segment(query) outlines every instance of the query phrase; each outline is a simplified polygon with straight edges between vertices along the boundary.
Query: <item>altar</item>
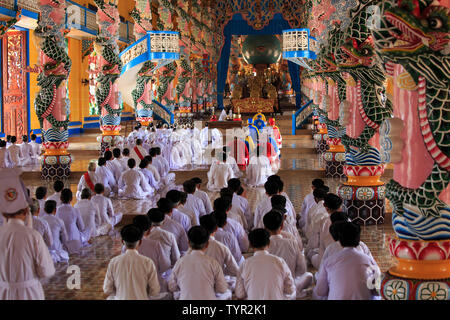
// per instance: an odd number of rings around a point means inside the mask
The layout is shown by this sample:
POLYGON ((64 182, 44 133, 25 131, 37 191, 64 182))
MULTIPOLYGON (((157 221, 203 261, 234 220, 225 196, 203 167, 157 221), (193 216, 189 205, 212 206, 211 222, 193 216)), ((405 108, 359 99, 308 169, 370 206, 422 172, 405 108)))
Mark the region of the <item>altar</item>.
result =
POLYGON ((275 108, 273 108, 277 106, 277 100, 275 99, 256 98, 250 97, 251 98, 239 99, 231 99, 232 106, 234 111, 243 114, 254 114, 259 112, 264 113, 273 113, 275 108))

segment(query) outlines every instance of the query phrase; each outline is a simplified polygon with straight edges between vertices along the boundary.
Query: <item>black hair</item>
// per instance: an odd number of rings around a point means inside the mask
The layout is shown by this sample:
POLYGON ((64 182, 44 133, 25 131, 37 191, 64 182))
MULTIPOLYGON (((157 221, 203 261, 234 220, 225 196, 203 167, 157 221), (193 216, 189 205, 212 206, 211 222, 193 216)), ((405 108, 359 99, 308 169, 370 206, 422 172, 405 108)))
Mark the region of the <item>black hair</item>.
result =
POLYGON ((114 159, 115 158, 119 158, 121 155, 121 150, 118 148, 114 148, 112 152, 113 152, 114 159))
POLYGON ((128 156, 130 154, 130 150, 128 148, 124 148, 122 151, 122 155, 124 156, 128 156))
POLYGON ((157 153, 157 155, 161 155, 161 148, 159 147, 155 147, 155 149, 157 153))
POLYGON ((96 194, 100 194, 104 192, 105 189, 103 184, 101 183, 96 183, 94 187, 94 192, 95 190, 96 194))
POLYGON ((237 195, 241 196, 244 192, 244 188, 241 186, 237 192, 237 195))
POLYGON ((277 194, 279 190, 279 186, 277 182, 273 181, 274 180, 270 181, 268 179, 264 185, 265 190, 268 195, 271 196, 275 195, 277 194))
POLYGON ((232 199, 233 195, 233 190, 232 190, 229 188, 222 188, 221 190, 220 188, 219 194, 220 192, 220 197, 228 197, 232 199))
POLYGON ((339 241, 343 248, 344 247, 355 247, 359 245, 360 240, 360 236, 361 230, 360 226, 354 223, 350 222, 343 222, 341 226, 339 228, 339 241))
POLYGON ((148 155, 144 157, 145 160, 150 164, 151 164, 153 160, 152 161, 152 156, 148 155))
POLYGON ((168 191, 166 195, 166 198, 170 200, 172 203, 176 205, 177 204, 181 201, 181 198, 182 196, 180 191, 174 189, 169 191, 168 191))
POLYGON ((332 237, 334 241, 338 241, 339 240, 340 228, 345 221, 336 221, 331 224, 329 228, 329 232, 332 237))
POLYGON ((6 137, 6 141, 8 142, 12 142, 11 141, 12 136, 11 135, 7 135, 6 137))
POLYGON ((204 227, 200 226, 195 226, 190 228, 187 234, 191 248, 194 250, 200 250, 204 249, 207 244, 209 240, 209 233, 204 227))
POLYGON ((5 147, 6 145, 6 141, 2 140, 0 142, 0 147, 5 147))
POLYGON ((225 212, 221 211, 214 211, 212 214, 216 220, 216 222, 219 228, 221 228, 226 224, 227 220, 227 215, 225 212))
POLYGON ((10 141, 11 143, 15 143, 17 141, 17 137, 15 136, 11 136, 11 140, 10 141))
POLYGON ((335 194, 331 193, 328 193, 324 198, 324 203, 323 205, 327 208, 333 211, 334 211, 338 210, 341 206, 343 201, 342 200, 340 197, 335 194))
POLYGON ((81 193, 81 199, 89 199, 91 195, 91 190, 88 188, 84 188, 81 193))
POLYGON ((35 134, 31 134, 31 138, 30 136, 31 140, 32 141, 33 141, 37 139, 37 136, 35 134))
POLYGON ((67 188, 66 188, 61 191, 61 195, 60 198, 62 203, 66 204, 70 203, 70 202, 73 198, 73 194, 71 190, 67 188))
POLYGON ((109 150, 108 150, 104 152, 104 157, 106 161, 108 161, 112 159, 113 157, 113 153, 109 150))
POLYGON ((270 198, 272 207, 281 208, 285 208, 286 206, 286 197, 285 197, 281 195, 275 195, 270 198))
POLYGON ((276 175, 272 175, 267 178, 267 181, 273 181, 277 183, 279 187, 279 192, 282 192, 284 187, 284 183, 281 179, 280 176, 276 175))
POLYGON ((54 213, 52 212, 56 209, 57 205, 56 201, 52 200, 47 200, 44 205, 44 211, 49 214, 54 213))
POLYGON ((218 227, 216 219, 213 214, 206 214, 208 215, 203 215, 199 220, 201 226, 205 228, 208 232, 210 234, 212 234, 218 227))
POLYGON ((130 158, 129 160, 128 158, 127 164, 130 169, 132 169, 136 166, 136 162, 134 158, 130 158))
POLYGON ((141 145, 142 143, 142 139, 137 139, 136 141, 136 145, 141 145))
POLYGON ((268 231, 264 229, 260 228, 256 228, 251 231, 250 232, 248 236, 250 244, 253 248, 257 249, 265 247, 270 244, 270 235, 268 231))
POLYGON ((149 163, 145 158, 141 160, 139 166, 142 170, 143 169, 147 167, 149 163))
POLYGON ((187 195, 189 195, 185 192, 180 192, 180 202, 181 204, 185 204, 187 200, 187 195))
POLYGON ((149 154, 152 158, 156 156, 157 154, 155 148, 150 148, 149 153, 149 154))
POLYGON ((61 192, 64 188, 64 183, 60 180, 58 180, 54 182, 53 187, 54 191, 57 192, 61 192))
POLYGON ((193 177, 195 178, 190 179, 195 182, 196 185, 201 184, 202 184, 202 179, 198 177, 193 177))
POLYGON ((278 230, 281 226, 283 221, 283 217, 281 213, 277 211, 272 210, 265 214, 263 218, 263 222, 266 229, 273 232, 278 230))
POLYGON ((330 215, 330 219, 332 223, 339 221, 348 221, 348 217, 347 213, 340 211, 336 212, 334 212, 330 215))
POLYGON ((98 160, 98 166, 102 166, 106 164, 106 159, 103 157, 99 157, 98 160))
POLYGON ((47 188, 44 186, 40 186, 36 189, 35 194, 35 196, 37 200, 41 200, 44 199, 47 194, 47 188))
POLYGON ((196 190, 196 186, 195 182, 191 180, 188 180, 183 183, 183 188, 185 192, 189 194, 193 194, 196 190))
POLYGON ((138 215, 133 218, 133 224, 143 231, 144 233, 149 230, 151 226, 151 222, 148 216, 146 215, 138 215))
POLYGON ((169 199, 165 198, 160 198, 157 202, 157 206, 159 210, 165 214, 167 214, 171 212, 174 206, 172 202, 169 199))
POLYGON ((229 189, 236 193, 241 187, 241 181, 237 178, 233 178, 229 180, 228 180, 227 184, 229 189))
POLYGON ((164 219, 165 215, 162 211, 157 208, 151 208, 147 213, 147 215, 152 223, 158 224, 162 222, 164 219))
POLYGON ((213 205, 214 211, 220 211, 225 213, 229 210, 232 205, 232 202, 230 198, 228 197, 220 197, 215 200, 214 199, 213 205))
POLYGON ((143 235, 143 231, 138 227, 132 224, 128 224, 130 225, 127 225, 122 228, 120 233, 123 241, 125 242, 127 248, 134 248, 136 243, 142 239, 143 235))
POLYGON ((323 200, 327 194, 327 192, 322 188, 317 188, 313 190, 313 194, 314 198, 316 198, 320 200, 323 200))
POLYGON ((27 135, 23 135, 22 138, 23 142, 28 142, 28 136, 27 135))
POLYGON ((312 186, 316 188, 319 188, 324 186, 325 185, 323 180, 321 179, 314 179, 312 182, 312 186))

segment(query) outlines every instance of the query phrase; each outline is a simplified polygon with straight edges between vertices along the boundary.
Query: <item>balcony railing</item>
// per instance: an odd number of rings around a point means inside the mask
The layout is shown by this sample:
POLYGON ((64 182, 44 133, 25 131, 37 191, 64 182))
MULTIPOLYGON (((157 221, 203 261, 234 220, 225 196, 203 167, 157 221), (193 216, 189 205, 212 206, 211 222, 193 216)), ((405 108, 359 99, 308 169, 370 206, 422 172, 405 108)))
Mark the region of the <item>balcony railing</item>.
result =
POLYGON ((292 115, 292 135, 296 135, 296 129, 300 128, 300 126, 304 124, 307 119, 311 116, 313 111, 312 108, 312 100, 310 100, 298 110, 294 113, 292 115))
MULTIPOLYGON (((78 7, 80 11, 75 14, 75 16, 70 17, 68 21, 68 16, 66 12, 66 28, 74 28, 93 35, 97 35, 98 27, 96 20, 96 12, 70 0, 66 0, 67 6, 72 5, 78 7), (70 25, 67 25, 69 21, 70 25)), ((20 8, 34 13, 28 16, 38 19, 35 14, 39 14, 40 10, 38 0, 0 0, 0 14, 8 15, 14 17, 16 11, 20 8)), ((130 43, 134 42, 133 28, 134 24, 128 21, 119 24, 119 40, 130 43)))

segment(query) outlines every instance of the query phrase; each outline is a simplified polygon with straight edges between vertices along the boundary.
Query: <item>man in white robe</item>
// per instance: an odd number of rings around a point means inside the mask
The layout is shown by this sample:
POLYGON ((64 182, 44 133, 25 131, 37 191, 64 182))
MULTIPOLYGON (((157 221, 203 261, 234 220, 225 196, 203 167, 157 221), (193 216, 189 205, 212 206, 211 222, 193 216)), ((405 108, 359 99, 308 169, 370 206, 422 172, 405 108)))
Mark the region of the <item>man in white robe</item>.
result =
POLYGON ((83 222, 85 226, 84 234, 86 241, 90 241, 93 238, 97 236, 97 229, 96 220, 99 221, 100 219, 100 211, 96 204, 91 201, 91 193, 90 189, 86 188, 81 191, 81 199, 75 204, 74 208, 78 209, 81 215, 83 222))
MULTIPOLYGON (((191 220, 191 216, 188 215, 180 211, 181 201, 182 198, 185 193, 175 189, 167 192, 166 197, 168 199, 172 202, 173 207, 172 214, 172 219, 178 222, 184 229, 186 233, 187 233, 189 229, 190 229, 192 224, 191 220)), ((195 213, 191 215, 195 216, 195 213)))
POLYGON ((28 142, 28 137, 27 135, 23 135, 22 140, 23 140, 22 144, 19 145, 20 151, 21 165, 24 166, 35 164, 34 157, 33 149, 31 145, 28 142))
POLYGON ((320 240, 320 232, 323 225, 322 221, 328 217, 328 213, 323 205, 324 199, 327 193, 324 189, 320 188, 314 190, 314 196, 317 204, 311 208, 308 214, 308 225, 305 226, 305 235, 307 239, 307 244, 305 248, 305 253, 309 260, 311 260, 312 256, 318 253, 320 240))
POLYGON ((271 211, 264 216, 263 220, 265 228, 270 234, 270 238, 269 253, 270 253, 284 259, 290 269, 296 285, 296 290, 297 294, 296 298, 300 298, 304 296, 303 290, 309 287, 312 283, 313 279, 313 275, 307 271, 306 259, 303 253, 299 248, 297 243, 295 240, 283 237, 281 231, 283 227, 283 217, 278 211, 271 211))
POLYGON ((19 177, 22 171, 15 169, 2 169, 0 177, 0 192, 3 196, 0 199, 0 206, 5 222, 0 228, 0 300, 45 300, 43 288, 39 280, 54 275, 55 271, 54 265, 48 249, 39 233, 32 229, 31 225, 25 225, 25 221, 32 223, 32 219, 30 214, 28 204, 29 198, 27 197, 25 187, 19 177))
POLYGON ((246 224, 247 228, 246 229, 247 231, 252 229, 253 225, 253 216, 251 212, 249 204, 247 199, 237 194, 241 187, 241 182, 238 178, 233 178, 228 181, 228 188, 232 191, 233 191, 232 203, 232 207, 240 209, 243 213, 245 217, 247 223, 246 224))
POLYGON ((307 224, 308 218, 308 212, 312 206, 314 206, 316 203, 314 199, 313 192, 314 189, 325 186, 324 185, 324 181, 321 179, 315 179, 312 181, 312 185, 311 187, 312 191, 306 195, 302 203, 301 210, 299 214, 300 218, 298 224, 299 227, 302 228, 303 232, 305 232, 304 228, 307 224))
POLYGON ((225 152, 219 152, 217 156, 216 163, 215 165, 211 165, 210 169, 207 174, 208 180, 207 188, 211 191, 217 191, 223 188, 227 187, 227 181, 235 177, 231 166, 226 163, 227 158, 225 152))
POLYGON ((329 300, 379 300, 379 295, 375 289, 370 289, 367 283, 373 282, 382 274, 376 262, 367 255, 361 252, 356 248, 359 244, 361 230, 359 226, 350 222, 345 222, 340 228, 339 241, 344 249, 329 257, 325 262, 314 289, 314 296, 325 297, 329 300))
POLYGON ((225 245, 229 249, 235 260, 238 265, 241 265, 244 260, 240 246, 238 240, 233 232, 229 230, 225 230, 228 224, 233 219, 227 219, 227 215, 226 212, 219 211, 215 211, 212 213, 217 224, 218 228, 215 234, 215 239, 225 245))
POLYGON ((20 154, 20 148, 17 144, 16 146, 17 137, 13 136, 11 138, 11 144, 7 149, 9 154, 10 164, 11 162, 11 167, 17 167, 22 166, 22 160, 20 154))
POLYGON ((37 138, 35 134, 33 134, 30 136, 31 142, 29 143, 32 149, 33 157, 33 164, 39 164, 39 159, 41 155, 42 151, 41 150, 41 144, 37 143, 36 140, 37 138))
POLYGON ((145 158, 144 157, 148 155, 148 150, 145 150, 142 145, 142 141, 141 139, 137 139, 136 141, 136 145, 130 150, 130 158, 132 158, 137 162, 135 163, 140 163, 141 160, 145 158))
POLYGON ((249 186, 257 187, 261 186, 266 182, 268 177, 274 174, 269 159, 265 155, 260 152, 260 147, 258 146, 256 150, 256 155, 251 156, 249 163, 246 169, 246 174, 247 178, 246 181, 249 186))
POLYGON ((97 235, 102 235, 106 234, 118 224, 122 220, 123 214, 119 212, 115 212, 111 199, 104 196, 104 187, 101 183, 97 183, 94 188, 96 194, 91 198, 91 202, 97 205, 100 212, 100 216, 99 221, 96 221, 97 231, 97 235))
POLYGON ((64 222, 60 218, 56 217, 56 202, 53 200, 47 200, 44 205, 45 213, 42 219, 46 221, 50 228, 52 235, 52 246, 48 249, 54 262, 55 263, 62 262, 66 262, 69 260, 69 256, 68 252, 64 249, 63 245, 65 246, 68 238, 64 222))
POLYGON ((256 228, 260 228, 264 227, 262 219, 267 212, 271 211, 272 207, 271 201, 271 197, 278 194, 279 188, 278 184, 274 181, 267 181, 264 185, 265 192, 266 192, 265 196, 263 196, 260 202, 255 209, 253 225, 256 228))
POLYGON ((158 280, 157 271, 155 265, 151 259, 139 253, 137 249, 142 242, 143 231, 136 226, 132 225, 128 225, 121 229, 122 240, 127 249, 125 253, 115 257, 109 263, 103 286, 103 290, 106 294, 110 295, 109 299, 122 300, 147 300, 152 296, 156 296, 160 291, 160 286, 158 280))
POLYGON ((48 197, 47 200, 53 200, 57 203, 57 207, 58 207, 62 204, 61 199, 61 193, 64 188, 64 184, 62 181, 58 180, 54 182, 53 187, 55 193, 48 197))
POLYGON ((47 198, 47 188, 44 186, 38 186, 40 187, 36 188, 35 194, 35 198, 36 198, 39 204, 40 209, 39 214, 40 217, 43 217, 45 214, 45 209, 44 211, 45 203, 45 202, 47 198))
POLYGON ((50 228, 47 222, 39 217, 40 213, 40 208, 39 203, 36 199, 32 199, 32 203, 29 207, 30 209, 30 213, 33 217, 33 229, 39 232, 48 248, 52 247, 52 236, 50 228))
POLYGON ((93 192, 94 192, 94 187, 97 182, 97 177, 95 172, 97 167, 96 163, 94 162, 90 162, 88 167, 88 171, 82 175, 78 184, 77 189, 76 196, 77 200, 81 200, 81 193, 83 189, 88 188, 93 192))
POLYGON ((9 153, 6 147, 6 142, 2 140, 0 142, 0 169, 3 168, 7 168, 11 167, 11 161, 9 157, 9 153))
POLYGON ((195 222, 197 222, 193 225, 198 225, 199 218, 204 215, 207 214, 206 209, 201 199, 195 196, 194 194, 196 190, 196 185, 194 181, 190 180, 183 182, 183 186, 184 192, 188 193, 187 194, 187 199, 185 205, 184 203, 184 207, 193 212, 196 216, 195 222))
POLYGON ((123 159, 121 154, 121 150, 119 148, 115 148, 114 150, 113 148, 113 154, 114 158, 111 162, 111 166, 114 177, 117 182, 120 179, 121 173, 127 169, 128 168, 126 164, 122 161, 123 159))
POLYGON ((118 192, 118 186, 113 174, 109 168, 107 168, 106 164, 106 160, 103 156, 98 159, 97 167, 95 171, 96 178, 98 183, 102 183, 104 185, 105 189, 105 196, 110 197, 111 197, 115 196, 118 192))
POLYGON ((169 290, 172 292, 179 292, 179 300, 215 300, 219 299, 226 300, 231 299, 231 292, 225 279, 222 268, 216 260, 206 255, 205 252, 208 246, 209 234, 202 226, 194 226, 188 233, 190 248, 193 250, 180 259, 175 265, 172 273, 169 279, 169 290))
POLYGON ((180 253, 180 255, 184 255, 188 249, 189 245, 188 246, 188 241, 186 233, 183 227, 176 220, 172 219, 173 205, 169 199, 165 198, 158 199, 157 205, 158 209, 164 214, 162 221, 157 221, 157 223, 160 223, 162 229, 171 232, 175 236, 176 240, 180 253))
POLYGON ((241 266, 237 277, 235 293, 238 299, 259 300, 284 300, 296 294, 295 283, 288 265, 283 259, 268 252, 270 244, 270 233, 263 229, 253 229, 249 235, 251 246, 256 250, 253 256, 245 260, 241 266))
POLYGON ((196 184, 196 190, 194 194, 194 196, 195 196, 201 199, 203 203, 207 214, 211 213, 213 211, 213 207, 212 206, 211 201, 208 195, 205 191, 201 190, 201 186, 203 182, 202 179, 198 178, 199 177, 195 177, 190 180, 194 181, 196 184))
POLYGON ((119 180, 119 197, 123 198, 138 199, 145 199, 151 197, 153 194, 153 190, 149 185, 147 181, 141 172, 136 169, 136 163, 134 158, 129 158, 128 165, 129 169, 123 172, 119 180))

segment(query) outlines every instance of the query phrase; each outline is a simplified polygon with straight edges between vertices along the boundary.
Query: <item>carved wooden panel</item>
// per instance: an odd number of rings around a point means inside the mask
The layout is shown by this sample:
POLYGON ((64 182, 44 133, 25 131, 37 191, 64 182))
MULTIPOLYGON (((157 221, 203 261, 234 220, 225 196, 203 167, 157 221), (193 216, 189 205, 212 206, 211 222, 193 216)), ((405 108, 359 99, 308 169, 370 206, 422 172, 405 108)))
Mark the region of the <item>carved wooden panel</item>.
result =
POLYGON ((8 31, 2 39, 2 67, 3 111, 3 130, 6 134, 15 135, 20 143, 23 134, 27 134, 27 88, 25 67, 26 67, 26 31, 8 31))

